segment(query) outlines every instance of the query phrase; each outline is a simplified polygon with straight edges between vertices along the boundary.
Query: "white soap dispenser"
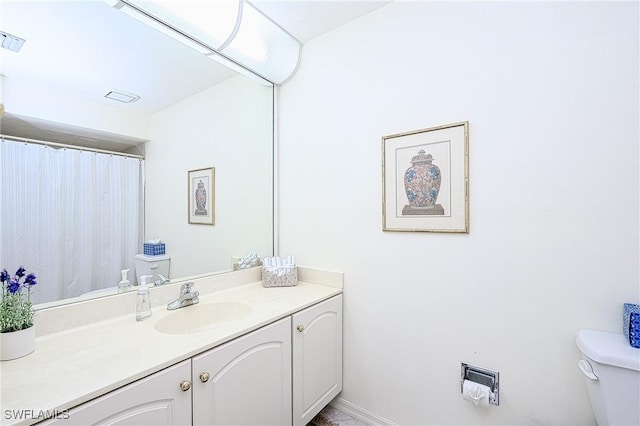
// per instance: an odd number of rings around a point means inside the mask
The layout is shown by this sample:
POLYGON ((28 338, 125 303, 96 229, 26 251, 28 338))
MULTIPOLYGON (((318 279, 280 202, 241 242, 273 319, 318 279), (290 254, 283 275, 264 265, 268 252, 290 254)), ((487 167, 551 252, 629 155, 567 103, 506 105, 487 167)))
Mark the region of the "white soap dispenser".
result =
POLYGON ((130 270, 131 269, 125 269, 121 270, 121 281, 119 282, 118 289, 118 293, 124 293, 129 291, 133 288, 132 287, 127 275, 130 270))
POLYGON ((150 297, 149 290, 147 286, 147 280, 153 277, 150 275, 139 276, 141 285, 138 289, 136 311, 136 320, 140 321, 144 320, 148 318, 152 315, 150 297))

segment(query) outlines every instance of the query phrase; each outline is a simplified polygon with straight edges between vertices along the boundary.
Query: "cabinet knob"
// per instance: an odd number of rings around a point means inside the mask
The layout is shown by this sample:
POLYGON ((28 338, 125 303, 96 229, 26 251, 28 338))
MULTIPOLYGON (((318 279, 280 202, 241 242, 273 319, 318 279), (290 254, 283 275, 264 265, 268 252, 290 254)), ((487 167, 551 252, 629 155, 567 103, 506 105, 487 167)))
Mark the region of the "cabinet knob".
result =
POLYGON ((191 387, 191 382, 187 380, 185 380, 180 383, 180 389, 185 392, 189 390, 191 387))
POLYGON ((297 331, 302 332, 303 332, 305 327, 303 326, 305 325, 300 324, 302 325, 299 325, 296 327, 297 331))
POLYGON ((210 378, 210 374, 207 372, 202 372, 201 374, 200 372, 199 378, 202 383, 206 383, 210 378))

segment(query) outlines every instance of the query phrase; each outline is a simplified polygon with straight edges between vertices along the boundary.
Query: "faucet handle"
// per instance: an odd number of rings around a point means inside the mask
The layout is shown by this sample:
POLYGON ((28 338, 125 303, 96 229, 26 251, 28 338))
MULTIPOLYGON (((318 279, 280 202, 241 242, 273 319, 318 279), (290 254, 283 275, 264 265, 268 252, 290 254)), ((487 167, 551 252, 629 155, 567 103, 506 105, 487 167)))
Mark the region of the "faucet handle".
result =
POLYGON ((170 283, 170 279, 167 277, 161 274, 156 274, 156 275, 159 279, 153 283, 155 287, 156 286, 160 286, 161 285, 170 283))
POLYGON ((180 290, 182 294, 189 293, 190 293, 192 288, 194 284, 193 282, 188 282, 183 284, 182 283, 181 289, 182 290, 180 290))

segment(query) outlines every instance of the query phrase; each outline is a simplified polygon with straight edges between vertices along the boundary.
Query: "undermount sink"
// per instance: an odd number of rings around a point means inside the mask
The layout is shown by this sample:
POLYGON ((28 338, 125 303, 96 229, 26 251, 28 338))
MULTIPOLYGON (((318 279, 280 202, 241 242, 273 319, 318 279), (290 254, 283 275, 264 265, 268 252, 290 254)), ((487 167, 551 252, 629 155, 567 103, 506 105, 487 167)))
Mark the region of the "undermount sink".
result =
POLYGON ((222 323, 228 322, 244 318, 251 312, 251 307, 245 303, 230 301, 216 302, 202 303, 181 308, 171 313, 157 322, 154 327, 159 332, 170 334, 187 334, 205 331, 213 328, 222 323))

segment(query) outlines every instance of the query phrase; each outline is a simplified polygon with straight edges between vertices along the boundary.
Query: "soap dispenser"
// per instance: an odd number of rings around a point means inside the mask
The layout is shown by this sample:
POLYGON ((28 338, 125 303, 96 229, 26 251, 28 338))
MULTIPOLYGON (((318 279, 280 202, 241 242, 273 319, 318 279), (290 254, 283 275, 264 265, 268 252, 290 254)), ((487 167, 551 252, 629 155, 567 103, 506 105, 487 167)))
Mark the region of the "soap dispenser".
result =
POLYGON ((127 275, 130 270, 131 269, 125 269, 121 270, 121 281, 119 282, 118 289, 118 293, 124 293, 130 291, 132 288, 130 281, 128 279, 127 275))
POLYGON ((136 320, 140 321, 144 320, 148 318, 152 315, 150 297, 149 290, 147 286, 147 280, 153 277, 150 275, 139 276, 141 285, 138 289, 137 297, 136 314, 136 320))

